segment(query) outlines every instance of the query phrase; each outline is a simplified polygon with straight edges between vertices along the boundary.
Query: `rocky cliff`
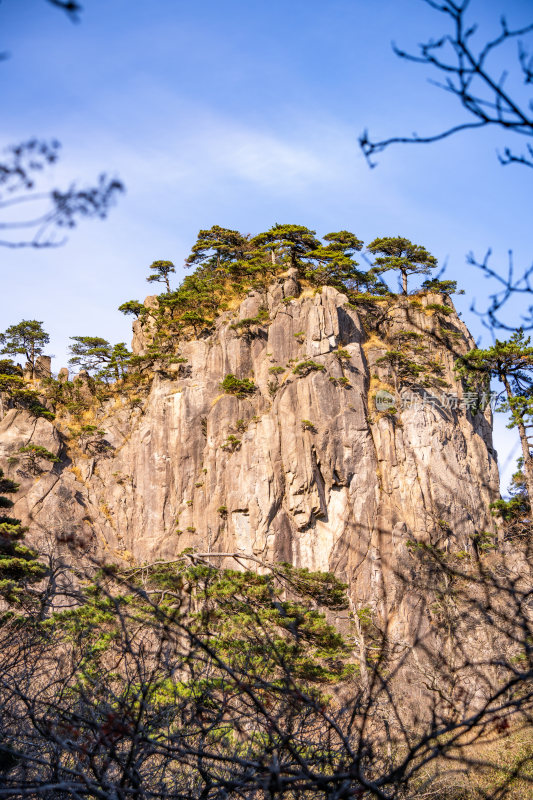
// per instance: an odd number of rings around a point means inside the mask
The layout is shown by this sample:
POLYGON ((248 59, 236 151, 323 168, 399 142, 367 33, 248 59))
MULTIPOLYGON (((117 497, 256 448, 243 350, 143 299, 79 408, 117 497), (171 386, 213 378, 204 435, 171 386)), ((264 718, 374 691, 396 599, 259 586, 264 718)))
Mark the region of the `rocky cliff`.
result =
MULTIPOLYGON (((189 546, 202 552, 241 553, 272 561, 287 561, 316 570, 331 570, 348 583, 353 601, 368 605, 400 632, 408 630, 412 604, 397 577, 409 567, 409 548, 418 542, 460 552, 471 552, 476 535, 494 528, 487 505, 499 496, 496 457, 492 447, 490 410, 470 407, 453 372, 454 359, 474 346, 470 334, 443 296, 430 294, 381 300, 371 307, 354 305, 333 287, 305 288, 290 271, 273 283, 267 292, 250 292, 238 306, 221 314, 211 329, 181 343, 174 363, 156 367, 148 388, 134 399, 118 392, 87 410, 83 419, 106 432, 97 449, 83 448, 68 438, 68 414, 52 422, 16 409, 9 410, 0 424, 0 458, 21 486, 13 513, 30 526, 34 541, 45 539, 74 556, 96 555, 110 561, 151 561, 171 558, 189 546), (44 447, 61 459, 55 464, 43 461, 36 475, 21 467, 18 450, 30 442, 44 447), (381 388, 394 396, 394 407, 376 408, 375 395, 381 388), (228 374, 237 377, 233 385, 220 386, 228 374)), ((147 320, 134 323, 133 351, 142 355, 150 344, 151 328, 147 320)))

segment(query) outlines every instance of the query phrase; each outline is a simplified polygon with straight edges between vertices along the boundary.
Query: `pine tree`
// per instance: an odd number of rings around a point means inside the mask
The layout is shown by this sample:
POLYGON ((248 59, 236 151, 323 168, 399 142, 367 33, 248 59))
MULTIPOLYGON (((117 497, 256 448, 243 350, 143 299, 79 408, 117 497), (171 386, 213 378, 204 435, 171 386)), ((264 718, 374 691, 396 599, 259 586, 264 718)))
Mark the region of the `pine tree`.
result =
POLYGON ((251 241, 253 246, 264 249, 270 252, 271 260, 273 267, 277 264, 279 259, 287 254, 290 266, 302 271, 304 262, 314 250, 321 247, 320 241, 315 238, 315 231, 299 225, 284 225, 276 223, 269 231, 257 235, 251 241))
POLYGON ((120 305, 118 309, 120 311, 126 315, 131 314, 138 318, 144 309, 144 305, 138 301, 134 300, 130 300, 120 305))
MULTIPOLYGON (((0 512, 0 594, 9 604, 19 604, 25 602, 25 596, 28 585, 42 579, 46 572, 46 568, 37 559, 37 554, 32 550, 21 543, 26 529, 22 527, 20 520, 0 512)), ((13 505, 13 501, 4 495, 17 492, 19 487, 17 483, 5 477, 3 472, 0 468, 0 509, 9 510, 13 505)))
POLYGON ((506 401, 497 410, 510 412, 511 418, 508 428, 516 427, 518 431, 522 450, 524 476, 529 497, 533 497, 533 459, 530 448, 528 429, 533 427, 533 349, 530 337, 525 338, 523 330, 518 328, 507 342, 497 340, 493 346, 487 349, 474 349, 458 360, 457 367, 458 374, 464 377, 473 387, 493 377, 501 381, 505 390, 506 401))
POLYGON ((117 381, 123 377, 131 355, 124 342, 112 345, 106 340, 100 337, 81 336, 70 337, 74 344, 69 347, 72 356, 69 360, 69 364, 80 367, 99 378, 108 379, 113 376, 117 381))
POLYGON ((165 283, 168 294, 172 290, 170 289, 169 276, 171 273, 175 273, 175 265, 170 261, 157 260, 153 262, 149 268, 155 272, 146 279, 149 282, 161 282, 165 283))
POLYGON ((38 356, 42 355, 44 351, 44 346, 50 342, 49 336, 42 327, 43 322, 35 320, 23 320, 19 323, 11 326, 2 334, 0 334, 0 344, 2 347, 0 354, 17 355, 25 355, 33 374, 35 369, 35 363, 38 356))
POLYGON ((522 457, 518 459, 517 470, 512 476, 508 491, 510 496, 508 500, 500 499, 491 504, 492 513, 500 519, 503 527, 504 537, 508 539, 521 538, 530 539, 532 531, 531 518, 531 507, 523 468, 524 462, 522 457))
POLYGON ((410 274, 429 274, 431 270, 437 266, 437 259, 428 252, 424 247, 412 243, 407 239, 399 236, 377 238, 368 245, 368 250, 374 254, 379 254, 375 261, 372 269, 375 274, 381 274, 390 270, 399 270, 402 280, 403 295, 407 295, 407 279, 410 274))
POLYGON ((219 270, 228 267, 231 263, 243 260, 250 249, 249 238, 238 231, 216 225, 209 229, 203 229, 199 231, 197 240, 185 262, 186 266, 202 266, 207 267, 208 271, 219 270))
POLYGON ((452 294, 465 294, 464 290, 457 290, 457 281, 451 280, 440 280, 437 278, 431 278, 426 280, 422 284, 422 289, 423 289, 429 292, 439 293, 451 295, 452 294))
POLYGON ((306 272, 307 277, 317 283, 334 285, 343 290, 354 290, 358 292, 362 289, 367 289, 376 284, 377 280, 372 273, 358 269, 359 264, 354 258, 355 253, 361 250, 364 243, 351 232, 344 230, 339 232, 330 233, 324 236, 327 245, 319 247, 309 253, 308 257, 318 265, 306 272))

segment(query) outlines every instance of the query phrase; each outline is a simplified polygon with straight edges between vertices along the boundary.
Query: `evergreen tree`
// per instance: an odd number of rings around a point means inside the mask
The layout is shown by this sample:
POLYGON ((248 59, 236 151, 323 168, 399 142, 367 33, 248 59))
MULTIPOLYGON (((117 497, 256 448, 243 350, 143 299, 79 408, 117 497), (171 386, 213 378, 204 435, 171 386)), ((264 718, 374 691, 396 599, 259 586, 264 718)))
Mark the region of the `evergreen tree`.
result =
POLYGON ((171 273, 175 273, 175 265, 170 261, 165 261, 159 260, 153 262, 149 268, 155 272, 146 279, 149 282, 161 282, 165 283, 168 294, 172 290, 170 289, 169 276, 171 273))
POLYGON ((131 355, 124 342, 112 345, 106 340, 100 337, 80 336, 70 337, 74 344, 69 347, 72 356, 69 360, 69 364, 79 367, 99 378, 108 379, 113 376, 117 381, 123 377, 131 355))
POLYGON ((440 280, 437 278, 426 279, 422 284, 422 289, 423 289, 429 292, 441 293, 450 295, 453 294, 465 294, 464 290, 457 290, 457 281, 451 280, 440 280))
POLYGON ((410 274, 429 274, 431 270, 437 266, 437 259, 428 252, 424 247, 411 243, 407 238, 399 237, 383 237, 374 239, 368 246, 369 251, 378 255, 373 266, 373 272, 378 275, 390 270, 399 270, 402 280, 403 295, 407 295, 407 279, 410 274))
POLYGON ((522 329, 517 329, 508 341, 504 342, 497 340, 493 346, 487 349, 474 349, 458 360, 457 371, 473 387, 494 377, 504 385, 506 400, 498 410, 510 413, 511 419, 508 427, 518 429, 522 452, 524 477, 529 497, 533 497, 533 462, 527 430, 533 426, 533 349, 530 337, 525 337, 522 329))
POLYGON ((505 538, 530 538, 532 533, 531 518, 531 507, 523 468, 524 464, 523 458, 519 458, 517 466, 518 470, 513 474, 508 490, 510 496, 508 500, 500 499, 491 504, 492 513, 501 519, 505 538))
POLYGON ((288 256, 290 266, 302 270, 303 261, 310 258, 313 251, 321 247, 320 241, 315 238, 315 231, 299 225, 284 225, 276 223, 269 231, 259 234, 252 239, 252 245, 270 252, 271 260, 273 266, 277 265, 279 257, 288 256))
POLYGON ((45 345, 49 343, 49 335, 43 330, 41 321, 33 320, 23 320, 19 323, 8 327, 6 331, 0 335, 1 354, 16 355, 25 355, 33 373, 35 369, 35 364, 37 357, 43 354, 45 345))
POLYGON ((305 276, 317 283, 335 285, 341 290, 350 289, 357 291, 375 286, 377 280, 372 273, 358 269, 359 264, 354 258, 355 253, 361 250, 364 243, 351 232, 343 230, 343 231, 328 234, 323 238, 328 244, 317 248, 309 254, 309 258, 316 262, 317 266, 307 271, 305 276))
POLYGON ((364 244, 365 243, 352 233, 345 230, 338 232, 327 233, 323 238, 327 242, 329 247, 342 251, 347 256, 353 258, 356 252, 361 251, 364 244))
POLYGON ((8 408, 13 407, 25 408, 31 413, 39 417, 44 417, 48 419, 53 419, 54 415, 44 406, 38 393, 33 389, 28 387, 24 380, 21 368, 8 359, 0 359, 0 420, 3 419, 6 408, 6 400, 8 408))
POLYGON ((186 266, 202 266, 207 267, 208 271, 219 270, 229 266, 232 262, 243 261, 250 249, 249 237, 245 236, 236 230, 228 229, 216 225, 211 228, 200 230, 197 240, 185 262, 186 266))
POLYGON ((120 305, 118 309, 120 311, 126 315, 131 314, 138 318, 144 309, 144 305, 138 301, 134 300, 130 300, 120 305))
MULTIPOLYGON (((43 578, 47 569, 37 559, 37 554, 32 550, 21 543, 26 529, 22 527, 20 520, 0 512, 0 595, 7 602, 20 604, 27 599, 25 595, 28 585, 43 578)), ((19 487, 17 483, 5 477, 3 472, 0 468, 0 509, 8 510, 13 506, 13 502, 5 495, 15 493, 19 487)))

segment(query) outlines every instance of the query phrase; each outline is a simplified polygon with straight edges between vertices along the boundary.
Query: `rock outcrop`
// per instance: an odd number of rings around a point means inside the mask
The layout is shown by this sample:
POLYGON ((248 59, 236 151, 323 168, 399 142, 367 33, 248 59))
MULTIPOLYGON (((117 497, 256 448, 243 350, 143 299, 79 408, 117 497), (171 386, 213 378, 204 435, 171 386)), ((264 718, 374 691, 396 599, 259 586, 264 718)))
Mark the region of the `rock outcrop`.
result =
MULTIPOLYGON (((211 331, 181 343, 177 362, 156 371, 147 397, 133 404, 119 395, 101 405, 91 422, 106 432, 103 448, 68 447, 56 423, 31 417, 26 411, 11 409, 0 424, 0 460, 15 459, 20 446, 33 442, 61 457, 58 464, 43 463, 39 475, 20 474, 20 466, 12 462, 8 473, 22 484, 13 512, 31 527, 33 537, 53 535, 63 548, 109 559, 141 562, 172 559, 187 546, 203 552, 241 553, 321 570, 330 570, 349 583, 352 599, 392 618, 402 636, 408 629, 412 607, 397 576, 407 565, 409 543, 419 542, 469 553, 475 536, 494 527, 487 505, 499 496, 496 457, 492 446, 490 409, 467 408, 464 392, 452 369, 456 355, 475 346, 469 333, 455 313, 441 315, 443 296, 421 295, 416 299, 399 298, 385 309, 381 323, 370 332, 360 311, 333 287, 301 289, 294 274, 286 274, 264 294, 251 292, 236 310, 221 313, 211 331), (407 330, 423 355, 425 375, 400 381, 391 352, 407 330), (228 374, 253 381, 255 389, 239 395, 224 392, 220 384, 228 374), (375 407, 374 393, 383 387, 395 395, 395 408, 380 413, 375 407), (422 401, 423 391, 441 398, 441 402, 422 401)), ((145 353, 151 334, 149 324, 134 323, 134 351, 145 353)))

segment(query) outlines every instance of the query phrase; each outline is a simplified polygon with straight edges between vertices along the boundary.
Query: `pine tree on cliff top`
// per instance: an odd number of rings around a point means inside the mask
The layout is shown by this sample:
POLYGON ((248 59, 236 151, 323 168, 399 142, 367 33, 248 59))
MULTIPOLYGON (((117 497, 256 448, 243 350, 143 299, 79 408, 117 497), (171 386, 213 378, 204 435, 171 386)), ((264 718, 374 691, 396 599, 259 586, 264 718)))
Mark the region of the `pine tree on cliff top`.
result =
POLYGON ((248 237, 235 230, 227 229, 216 225, 211 228, 200 230, 197 240, 185 262, 185 266, 206 266, 210 268, 219 270, 229 263, 241 260, 245 257, 245 253, 250 249, 248 237))
POLYGON ((169 275, 176 272, 175 267, 171 261, 158 260, 153 262, 149 268, 155 272, 145 279, 149 282, 161 282, 165 283, 168 293, 170 293, 170 288, 169 275))
POLYGON ((371 270, 376 274, 381 274, 390 270, 397 270, 401 273, 403 294, 407 296, 407 279, 410 274, 429 274, 437 265, 437 259, 428 252, 424 247, 414 244, 404 237, 383 237, 374 239, 368 246, 368 251, 378 255, 371 270))
POLYGON ((316 283, 333 285, 341 290, 350 289, 357 291, 374 287, 377 282, 376 276, 367 271, 358 269, 359 264, 353 256, 363 248, 363 242, 351 232, 344 230, 339 232, 328 233, 323 237, 327 244, 319 247, 309 253, 308 257, 317 265, 306 271, 305 276, 316 283))
POLYGON ((315 231, 299 225, 284 225, 276 223, 269 231, 257 235, 251 241, 254 246, 270 252, 272 264, 275 265, 280 257, 288 256, 290 266, 302 270, 302 261, 310 257, 311 252, 321 246, 320 241, 315 238, 315 231))

